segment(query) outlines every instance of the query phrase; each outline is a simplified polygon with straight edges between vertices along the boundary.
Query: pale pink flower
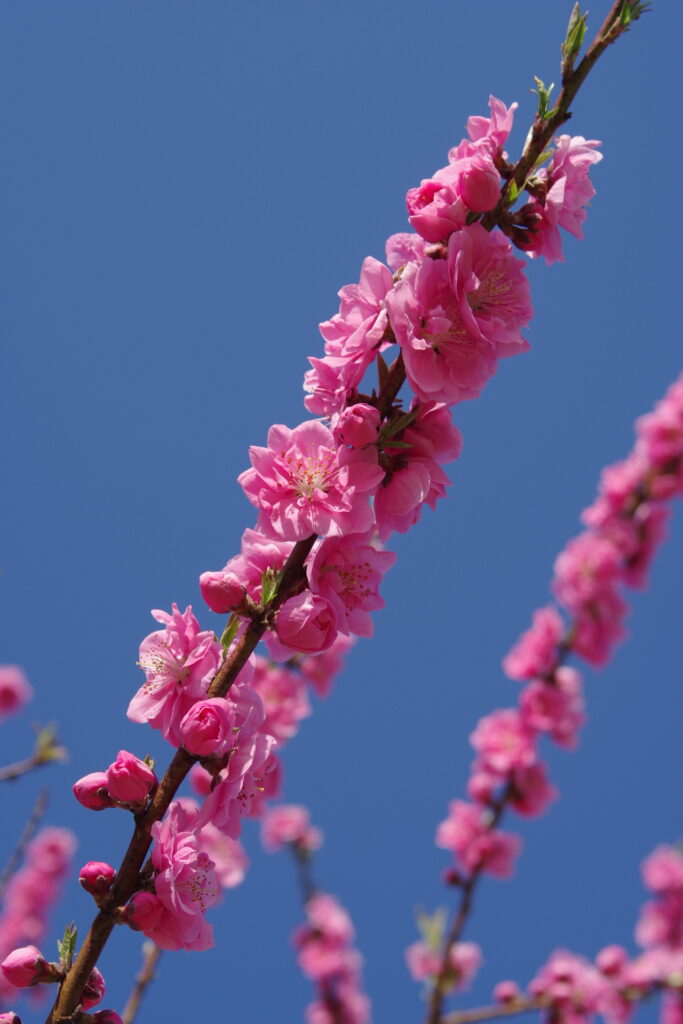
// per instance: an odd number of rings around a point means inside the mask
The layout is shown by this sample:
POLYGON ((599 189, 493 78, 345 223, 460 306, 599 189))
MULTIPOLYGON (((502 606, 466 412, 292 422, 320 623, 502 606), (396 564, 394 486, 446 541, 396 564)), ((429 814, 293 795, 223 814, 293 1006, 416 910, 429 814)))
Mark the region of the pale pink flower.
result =
POLYGON ((265 536, 257 530, 245 529, 241 539, 241 552, 229 560, 221 571, 202 574, 200 581, 203 596, 213 611, 224 613, 242 603, 246 592, 253 602, 258 605, 261 600, 262 582, 265 571, 280 572, 293 547, 293 543, 265 536), (225 580, 225 591, 223 587, 222 580, 225 580))
POLYGON ((510 806, 519 814, 531 817, 545 813, 550 803, 554 801, 559 795, 557 789, 549 782, 545 765, 539 761, 530 765, 518 767, 511 773, 512 790, 510 798, 510 806))
POLYGON ((611 987, 604 977, 588 961, 569 952, 560 950, 554 953, 547 963, 530 983, 529 992, 533 997, 544 996, 549 1000, 554 1018, 566 1024, 575 1024, 579 1020, 602 1011, 611 1001, 611 987))
POLYGON ((261 838, 264 848, 270 852, 275 852, 283 848, 287 844, 292 844, 307 852, 311 852, 319 848, 322 843, 322 836, 319 830, 310 824, 310 816, 307 808, 299 805, 279 805, 268 809, 263 819, 261 829, 261 838))
POLYGON ((193 703, 205 696, 209 685, 219 667, 222 654, 221 647, 211 631, 201 631, 189 605, 182 614, 174 603, 171 615, 158 609, 152 612, 154 619, 165 624, 164 629, 151 634, 143 640, 140 649, 140 665, 146 675, 146 681, 130 702, 127 713, 129 719, 139 723, 147 722, 154 728, 160 729, 164 737, 179 746, 177 727, 181 719, 193 703))
POLYGON ((467 133, 472 142, 487 146, 492 153, 502 149, 512 128, 514 113, 518 106, 515 101, 508 107, 494 96, 490 95, 489 99, 490 117, 475 115, 469 117, 467 123, 467 133))
MULTIPOLYGON (((446 991, 451 992, 465 990, 481 965, 482 957, 480 947, 474 942, 457 942, 451 946, 449 954, 449 972, 446 982, 446 991)), ((428 980, 437 977, 441 970, 442 960, 439 952, 430 948, 425 941, 417 941, 406 949, 406 960, 412 977, 417 981, 428 980)))
POLYGON ((331 432, 318 420, 310 420, 293 429, 278 425, 269 428, 267 448, 252 446, 249 451, 252 468, 242 473, 238 479, 250 501, 259 509, 259 527, 287 540, 301 540, 315 534, 362 532, 372 525, 372 511, 368 503, 369 493, 379 484, 383 474, 377 463, 377 451, 373 448, 354 450, 337 447, 331 432))
POLYGON ((650 854, 642 864, 642 875, 645 886, 654 893, 665 893, 669 891, 678 891, 683 894, 683 853, 676 847, 661 845, 650 854))
POLYGON ((356 391, 364 372, 362 364, 348 361, 344 357, 328 356, 321 358, 310 356, 308 360, 312 367, 304 375, 304 391, 307 392, 304 403, 308 411, 317 416, 332 416, 341 412, 356 391))
POLYGON ((387 325, 385 298, 393 285, 393 277, 388 268, 372 257, 368 257, 363 261, 359 283, 345 286, 338 291, 341 302, 339 312, 330 320, 320 324, 320 330, 325 342, 325 351, 327 355, 338 357, 357 364, 364 370, 374 357, 374 351, 380 343, 387 325))
POLYGON ((413 943, 406 949, 405 954, 406 962, 412 978, 417 981, 424 981, 438 976, 441 968, 441 957, 439 951, 431 948, 425 941, 421 940, 413 943))
POLYGON ((275 770, 275 763, 271 756, 275 742, 274 737, 260 733, 252 734, 247 740, 237 733, 237 740, 226 767, 217 775, 218 782, 206 798, 200 809, 198 824, 201 827, 210 822, 223 833, 233 839, 238 839, 241 833, 242 817, 251 813, 253 804, 259 794, 268 785, 268 778, 275 770))
POLYGON ((14 665, 0 665, 0 722, 9 716, 17 712, 32 699, 33 691, 22 668, 14 665))
POLYGON ((549 676, 555 669, 558 659, 558 648, 565 634, 565 626, 555 607, 551 605, 534 612, 531 626, 520 638, 503 660, 503 671, 512 679, 520 681, 549 676))
POLYGON ((374 628, 370 612, 383 608, 385 603, 378 590, 382 577, 396 561, 396 553, 380 550, 372 544, 372 533, 346 535, 341 538, 329 538, 322 541, 314 551, 307 565, 307 574, 311 591, 322 596, 328 600, 336 612, 338 628, 343 632, 368 637, 373 636, 374 628))
POLYGON ((426 245, 424 240, 417 233, 398 233, 390 236, 387 240, 385 249, 388 266, 395 272, 410 262, 419 262, 425 254, 426 245))
POLYGON ((527 768, 536 761, 535 734, 528 724, 516 709, 500 709, 481 719, 475 730, 470 736, 470 741, 478 755, 477 766, 483 770, 503 776, 518 768, 527 768))
POLYGON ((477 223, 451 235, 447 260, 425 258, 406 267, 400 280, 387 298, 387 306, 394 333, 403 353, 409 384, 419 399, 441 401, 451 404, 478 396, 487 380, 495 373, 498 359, 525 351, 530 347, 519 331, 532 317, 529 288, 522 269, 524 263, 513 256, 511 243, 499 232, 488 232, 477 223))
POLYGON ((510 980, 505 980, 498 983, 493 990, 493 997, 496 1002, 503 1004, 515 1002, 521 998, 522 994, 517 983, 510 980))

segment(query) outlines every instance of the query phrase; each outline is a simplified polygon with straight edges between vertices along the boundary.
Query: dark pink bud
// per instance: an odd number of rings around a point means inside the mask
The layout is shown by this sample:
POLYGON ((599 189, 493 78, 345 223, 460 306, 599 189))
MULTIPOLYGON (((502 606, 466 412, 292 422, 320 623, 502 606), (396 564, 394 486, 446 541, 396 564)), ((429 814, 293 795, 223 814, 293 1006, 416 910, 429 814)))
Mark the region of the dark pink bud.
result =
POLYGON ((162 916, 164 911, 163 905, 156 895, 146 892, 136 893, 123 910, 123 922, 128 924, 132 929, 147 932, 155 928, 162 916))
POLYGON ((101 1001, 104 996, 106 989, 105 981, 100 971, 95 966, 91 972, 82 994, 81 1003, 83 1010, 87 1010, 96 1005, 101 1001))
POLYGON ((61 980, 62 975, 56 965, 47 962, 38 948, 34 946, 26 946, 17 949, 10 953, 1 964, 2 971, 7 981, 16 987, 30 987, 42 983, 47 983, 61 980))
POLYGON ((21 1020, 15 1012, 9 1011, 11 1012, 0 1013, 0 1024, 22 1024, 21 1020))
POLYGON ((612 976, 617 975, 621 972, 628 962, 628 953, 624 948, 618 945, 610 945, 601 950, 596 959, 596 966, 601 973, 607 976, 612 976))
POLYGON ((146 800, 150 793, 158 784, 156 775, 148 765, 127 751, 119 751, 116 761, 109 768, 106 774, 108 792, 113 799, 125 804, 141 804, 146 800))
POLYGON ((94 772, 79 779, 73 786, 73 792, 79 802, 88 809, 101 810, 113 806, 113 802, 107 791, 107 774, 103 772, 94 772))
POLYGON ((101 1010, 103 1011, 98 1011, 92 1016, 92 1020, 100 1024, 123 1024, 121 1017, 114 1010, 101 1010))
POLYGON ((493 164, 488 162, 478 164, 473 162, 463 174, 460 180, 460 192, 463 200, 469 209, 475 212, 483 212, 493 209, 497 204, 500 194, 500 177, 493 164))
POLYGON ((445 884, 451 886, 458 886, 462 884, 462 879, 456 868, 446 868, 442 874, 442 879, 445 884))
POLYGON ((493 994, 495 1001, 502 1004, 511 1003, 521 998, 521 992, 516 982, 507 980, 499 983, 495 986, 493 994))
POLYGON ((81 869, 79 876, 79 881, 82 887, 93 896, 98 897, 104 896, 110 889, 116 877, 116 870, 108 864, 103 862, 87 862, 81 869))
POLYGON ((182 745, 188 752, 200 757, 212 755, 220 756, 226 752, 232 744, 235 720, 231 705, 223 698, 211 698, 204 701, 199 701, 194 704, 181 721, 179 729, 182 745))
POLYGON ((341 414, 333 431, 333 435, 338 444, 345 444, 357 448, 364 447, 375 442, 377 438, 381 421, 381 417, 378 409, 365 403, 358 403, 345 409, 341 414))
POLYGON ((200 577, 200 589, 203 598, 210 609, 220 614, 226 613, 235 610, 243 604, 245 596, 245 589, 237 576, 229 571, 205 571, 200 577))

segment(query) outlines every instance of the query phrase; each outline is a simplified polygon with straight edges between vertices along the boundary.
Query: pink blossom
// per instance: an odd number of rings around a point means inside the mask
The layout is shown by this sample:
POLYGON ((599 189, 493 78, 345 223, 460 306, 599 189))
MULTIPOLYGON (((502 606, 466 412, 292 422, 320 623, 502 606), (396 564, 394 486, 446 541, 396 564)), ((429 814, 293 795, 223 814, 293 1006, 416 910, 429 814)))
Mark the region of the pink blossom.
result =
POLYGON ((327 355, 322 358, 308 357, 311 368, 304 375, 304 391, 307 392, 304 403, 308 411, 317 416, 333 416, 340 413, 355 393, 364 373, 362 363, 350 362, 341 357, 327 355))
POLYGON ((344 444, 358 448, 364 447, 375 442, 377 438, 381 422, 381 416, 379 411, 376 407, 363 403, 357 403, 344 409, 334 425, 333 434, 335 440, 338 445, 344 444))
POLYGON ((129 719, 139 723, 147 722, 154 728, 160 729, 165 739, 170 739, 176 746, 180 745, 177 729, 181 719, 195 701, 203 698, 220 664, 222 651, 212 632, 199 630, 199 625, 189 605, 182 614, 174 603, 171 615, 158 609, 152 612, 154 619, 165 624, 165 628, 146 637, 140 648, 140 665, 146 676, 145 682, 130 702, 127 713, 129 719))
POLYGON ((277 638, 284 647, 302 653, 315 654, 331 646, 338 634, 338 620, 335 608, 327 598, 309 591, 305 591, 286 600, 279 609, 276 621, 277 638))
POLYGON ((624 948, 618 945, 610 945, 602 949, 597 955, 595 960, 595 964, 598 969, 603 975, 614 978, 618 978, 622 973, 628 962, 628 953, 624 948))
POLYGON ((217 901, 219 892, 213 861, 201 848, 196 831, 187 831, 188 819, 187 813, 177 801, 171 805, 163 822, 156 822, 152 828, 153 840, 152 863, 156 872, 154 882, 156 895, 163 909, 156 924, 142 928, 151 939, 164 949, 207 949, 213 945, 213 933, 204 916, 207 909, 217 901))
POLYGON ((379 594, 378 588, 383 576, 396 561, 396 553, 380 550, 372 544, 372 533, 360 534, 351 534, 341 538, 329 538, 322 541, 315 550, 308 562, 307 573, 311 591, 327 599, 335 610, 338 627, 341 631, 367 637, 373 636, 374 629, 370 612, 381 609, 385 603, 379 594))
POLYGON ((519 837, 496 830, 492 830, 487 824, 481 808, 460 800, 453 800, 449 806, 449 817, 437 828, 436 845, 451 850, 464 870, 471 872, 476 871, 485 871, 497 877, 508 877, 512 874, 515 858, 521 845, 519 837))
POLYGON ((248 865, 248 860, 245 850, 240 842, 225 835, 209 822, 198 832, 200 849, 207 853, 214 865, 214 870, 219 884, 224 888, 233 888, 241 884, 245 876, 248 865))
POLYGON ((424 981, 438 976, 441 968, 441 957, 439 951, 430 947, 425 941, 420 940, 410 945, 406 950, 405 955, 408 968, 413 979, 417 981, 424 981))
POLYGON ((206 584, 202 591, 204 598, 213 610, 221 613, 230 611, 244 600, 245 591, 255 604, 260 604, 263 576, 267 571, 278 572, 282 569, 294 545, 292 543, 265 536, 257 530, 247 529, 243 533, 241 541, 241 552, 229 560, 222 570, 216 573, 205 573, 199 580, 206 578, 206 584), (219 577, 228 580, 225 600, 221 595, 221 585, 219 577), (239 598, 237 592, 237 583, 239 583, 239 598))
POLYGON ((558 656, 558 648, 565 634, 564 623, 553 605, 534 611, 531 627, 520 638, 503 660, 503 671, 512 679, 521 681, 550 675, 556 667, 558 656))
MULTIPOLYGON (((447 979, 446 992, 465 990, 482 963, 481 950, 475 942, 457 942, 451 946, 449 953, 449 973, 447 979)), ((417 941, 406 949, 406 960, 412 977, 419 981, 436 978, 441 971, 442 961, 439 951, 432 949, 425 941, 417 941)))
POLYGON ((237 732, 237 741, 226 766, 217 776, 218 781, 201 806, 198 824, 201 828, 209 822, 232 839, 238 839, 241 833, 242 817, 250 813, 254 802, 268 783, 268 777, 275 771, 276 765, 271 756, 275 742, 272 736, 259 733, 246 737, 237 732))
POLYGON ((539 219, 532 235, 528 250, 531 256, 543 256, 548 264, 563 259, 560 227, 568 231, 578 239, 583 239, 582 225, 587 216, 585 207, 596 193, 589 178, 590 166, 602 159, 602 154, 595 151, 600 142, 579 137, 563 135, 556 139, 557 145, 549 167, 541 170, 537 177, 544 187, 545 195, 534 203, 539 219))
POLYGON ((290 843, 310 853, 319 848, 322 842, 322 836, 319 830, 310 824, 310 816, 307 808, 299 805, 281 805, 268 809, 262 821, 261 838, 264 848, 270 852, 275 852, 281 849, 285 845, 290 843))
POLYGON ((146 762, 142 761, 127 751, 121 750, 118 754, 116 761, 109 766, 106 775, 107 780, 106 787, 109 796, 115 800, 125 804, 138 805, 143 804, 158 784, 156 775, 146 762))
POLYGON ((278 425, 269 428, 267 448, 252 446, 249 450, 252 468, 242 473, 238 479, 250 501, 259 509, 259 524, 262 529, 288 540, 301 540, 315 534, 362 532, 371 526, 373 516, 368 501, 369 494, 382 479, 375 449, 350 450, 343 447, 338 449, 330 431, 318 420, 310 420, 293 429, 278 425))
POLYGON ((262 701, 265 714, 265 720, 261 730, 274 736, 280 744, 292 738, 297 732, 299 722, 310 715, 311 709, 303 677, 298 673, 277 665, 272 665, 264 658, 256 656, 256 668, 252 684, 253 688, 259 695, 262 701))
POLYGON ((540 761, 533 764, 516 768, 512 774, 512 791, 510 799, 510 806, 519 814, 531 817, 545 813, 550 803, 557 799, 558 793, 556 789, 549 781, 545 765, 540 761))
POLYGON ((393 285, 392 275, 388 268, 372 257, 367 257, 363 262, 359 283, 345 286, 338 293, 341 300, 339 313, 330 320, 320 324, 320 330, 325 342, 325 351, 327 355, 343 358, 347 361, 355 363, 364 370, 374 357, 374 351, 380 343, 388 322, 385 307, 385 298, 393 285))
POLYGON ((550 1002, 551 1010, 558 1021, 574 1024, 580 1019, 603 1011, 606 1000, 609 1004, 611 991, 608 982, 592 965, 582 958, 566 951, 556 951, 529 985, 529 993, 534 997, 545 996, 550 1002))
POLYGON ((426 245, 424 240, 417 233, 397 233, 388 238, 386 244, 386 252, 387 262, 392 271, 396 272, 408 263, 413 262, 419 262, 425 254, 426 245))
POLYGON ((22 1024, 22 1022, 18 1015, 12 1011, 8 1011, 10 1012, 0 1013, 0 1024, 22 1024))
POLYGON ((581 676, 574 668, 564 666, 555 670, 552 684, 539 680, 532 681, 522 691, 520 698, 520 710, 523 718, 533 730, 549 733, 557 743, 568 748, 574 748, 577 744, 577 735, 585 720, 581 676))
POLYGON ((477 223, 451 235, 447 260, 424 259, 419 263, 409 264, 387 300, 387 307, 396 338, 402 350, 409 382, 418 398, 453 403, 478 396, 487 380, 495 373, 498 358, 524 352, 529 346, 519 331, 532 317, 529 287, 522 270, 523 263, 512 255, 512 246, 499 231, 488 232, 477 223))
POLYGON ((180 722, 179 733, 182 745, 187 751, 199 757, 215 756, 220 757, 232 746, 235 723, 234 705, 226 698, 212 698, 195 703, 180 722))
POLYGON ((642 875, 645 886, 654 893, 665 893, 669 891, 677 891, 683 894, 683 853, 675 847, 662 845, 656 848, 645 860, 642 865, 642 875))
POLYGON ((467 133, 471 141, 487 146, 492 153, 503 148, 512 128, 514 113, 519 104, 513 102, 508 109, 502 101, 491 95, 489 99, 490 117, 476 115, 468 117, 467 126, 467 133))
POLYGON ((22 668, 14 665, 0 665, 0 722, 9 716, 17 712, 32 699, 33 691, 22 668))
POLYGON ((346 655, 356 641, 354 637, 339 634, 329 649, 317 655, 304 657, 299 661, 299 669, 303 677, 312 687, 319 697, 325 697, 329 695, 335 678, 344 668, 346 655))
POLYGON ((475 730, 470 737, 470 741, 478 755, 477 764, 484 770, 503 777, 516 768, 527 768, 536 761, 535 739, 534 732, 516 709, 500 709, 480 720, 475 730))
POLYGON ((239 608, 243 603, 245 595, 245 590, 238 576, 232 572, 227 569, 216 571, 207 571, 201 574, 199 580, 202 597, 210 609, 219 614, 224 614, 239 608))

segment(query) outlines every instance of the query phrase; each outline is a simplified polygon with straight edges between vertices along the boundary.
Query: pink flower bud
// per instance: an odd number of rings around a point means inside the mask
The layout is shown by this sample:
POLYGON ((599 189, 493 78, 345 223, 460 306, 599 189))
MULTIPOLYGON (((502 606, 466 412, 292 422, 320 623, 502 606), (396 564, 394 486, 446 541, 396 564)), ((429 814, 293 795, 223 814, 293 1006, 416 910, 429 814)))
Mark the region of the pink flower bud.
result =
POLYGON ((105 981, 100 971, 95 966, 91 972, 82 994, 81 1003, 83 1010, 87 1010, 96 1005, 101 1001, 104 996, 106 989, 105 981))
POLYGON ((147 933, 156 927, 164 913, 164 906, 156 895, 146 892, 140 892, 135 894, 123 910, 123 921, 133 929, 147 933))
POLYGON ((20 667, 12 665, 0 665, 0 722, 8 715, 15 713, 31 700, 33 692, 24 672, 20 667))
POLYGON ((614 976, 619 975, 628 962, 628 953, 624 948, 618 945, 610 945, 601 950, 596 957, 596 965, 598 969, 603 975, 610 976, 614 976))
POLYGON ((337 443, 349 445, 355 448, 360 448, 376 442, 381 421, 379 410, 373 406, 364 403, 360 403, 346 408, 341 414, 333 431, 333 435, 337 443))
POLYGON ((460 187, 461 197, 469 209, 475 212, 485 212, 494 208, 500 196, 500 177, 494 165, 488 161, 480 163, 472 162, 462 175, 460 179, 460 187))
POLYGON ((462 884, 462 878, 459 872, 455 868, 449 867, 442 872, 442 880, 446 885, 456 887, 462 884))
POLYGON ((116 870, 108 864, 103 862, 87 862, 81 869, 79 876, 79 881, 82 887, 93 896, 98 897, 104 896, 110 889, 116 877, 116 870))
POLYGON ((308 590, 285 601, 279 611, 276 623, 277 637, 284 646, 299 652, 311 654, 320 652, 331 646, 337 636, 337 619, 333 608, 329 601, 319 595, 314 595, 308 590))
POLYGON ((223 698, 212 698, 195 703, 182 719, 179 728, 182 746, 189 752, 197 756, 220 755, 224 754, 232 744, 235 721, 231 705, 223 698))
POLYGON ((495 986, 493 993, 494 1000, 499 1003, 504 1004, 513 1002, 521 998, 521 992, 516 982, 507 980, 499 983, 495 986))
POLYGON ((121 1017, 114 1010, 103 1010, 101 1011, 97 1011, 92 1017, 93 1021, 97 1022, 97 1024, 123 1024, 121 1017))
POLYGON ((79 802, 88 809, 101 810, 113 806, 113 802, 107 791, 107 774, 103 772, 94 772, 79 779, 73 786, 73 792, 79 802))
POLYGON ((227 613, 241 606, 245 597, 245 589, 237 576, 231 572, 222 570, 220 571, 209 571, 202 573, 199 580, 202 597, 210 609, 219 614, 227 613))
POLYGON ((15 1012, 9 1011, 11 1012, 0 1013, 0 1024, 22 1024, 21 1020, 15 1012))
POLYGON ((151 792, 158 784, 156 775, 148 765, 127 751, 119 751, 116 761, 109 766, 106 775, 108 792, 113 799, 122 803, 133 804, 139 804, 145 801, 151 792))
POLYGON ((60 974, 53 965, 47 962, 38 948, 31 945, 19 948, 10 953, 1 964, 2 972, 9 983, 20 988, 33 986, 41 983, 59 980, 60 974))

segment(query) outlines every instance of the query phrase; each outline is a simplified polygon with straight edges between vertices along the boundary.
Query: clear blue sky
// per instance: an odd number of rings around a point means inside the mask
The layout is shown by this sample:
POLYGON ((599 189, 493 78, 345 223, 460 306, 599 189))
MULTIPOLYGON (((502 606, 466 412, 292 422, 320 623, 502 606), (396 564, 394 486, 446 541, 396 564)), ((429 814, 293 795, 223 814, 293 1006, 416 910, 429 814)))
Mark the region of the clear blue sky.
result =
MULTIPOLYGON (((321 351, 316 324, 337 310, 336 290, 356 278, 364 255, 382 256, 386 235, 405 228, 404 192, 443 163, 470 113, 485 113, 488 92, 521 105, 509 152, 518 153, 533 111, 533 74, 552 82, 571 3, 531 0, 524 3, 384 0, 189 3, 176 0, 5 0, 0 9, 0 116, 4 152, 1 225, 3 469, 0 660, 25 664, 38 695, 29 713, 2 731, 4 762, 26 751, 31 719, 58 719, 72 762, 13 788, 0 848, 4 860, 41 781, 54 788, 49 820, 79 831, 79 858, 117 861, 129 835, 124 813, 87 814, 70 796, 71 781, 110 762, 121 747, 167 759, 157 734, 126 721, 125 708, 141 677, 135 664, 139 640, 154 627, 148 609, 199 603, 198 574, 233 555, 254 514, 236 483, 249 443, 263 443, 269 423, 304 420, 301 386, 306 356, 321 351)), ((479 716, 516 699, 516 685, 502 678, 499 661, 546 595, 554 556, 574 532, 603 465, 627 453, 634 416, 648 409, 683 366, 680 338, 679 122, 681 6, 664 0, 604 57, 577 101, 571 131, 605 142, 584 244, 566 241, 566 264, 529 266, 535 307, 530 354, 504 363, 481 400, 457 407, 465 444, 449 499, 396 545, 400 560, 387 578, 374 641, 360 642, 331 700, 320 704, 285 753, 285 799, 308 804, 328 840, 315 868, 321 886, 338 895, 354 916, 377 1023, 416 1022, 422 1017, 419 993, 403 966, 403 950, 415 937, 413 910, 449 899, 438 879, 448 857, 432 841, 449 799, 462 794, 471 753, 466 740, 479 716)), ((545 818, 520 827, 526 845, 514 883, 485 883, 467 936, 482 944, 486 965, 468 1001, 486 1001, 495 980, 512 976, 524 984, 557 945, 591 955, 609 941, 628 942, 642 896, 637 866, 652 846, 682 834, 680 652, 683 521, 679 508, 649 591, 634 599, 630 638, 607 671, 587 679, 590 722, 577 755, 551 751, 551 768, 563 797, 545 818)), ((311 990, 299 974, 287 938, 301 916, 290 863, 260 854, 254 828, 246 828, 253 869, 213 916, 218 946, 209 954, 169 955, 141 1021, 300 1021, 311 990)), ((104 1003, 120 1010, 139 956, 140 938, 121 929, 101 964, 111 992, 104 1003)), ((72 885, 59 917, 87 924, 89 898, 72 885)), ((609 5, 602 0, 590 6, 594 29, 609 5)))

